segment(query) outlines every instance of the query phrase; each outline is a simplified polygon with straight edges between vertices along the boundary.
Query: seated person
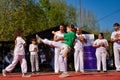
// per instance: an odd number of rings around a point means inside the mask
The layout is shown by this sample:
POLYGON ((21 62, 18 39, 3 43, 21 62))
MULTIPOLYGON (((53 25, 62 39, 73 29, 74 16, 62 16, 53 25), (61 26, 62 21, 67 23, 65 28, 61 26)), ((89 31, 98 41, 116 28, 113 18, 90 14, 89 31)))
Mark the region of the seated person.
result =
POLYGON ((10 53, 8 53, 4 58, 4 67, 5 67, 12 63, 13 59, 13 55, 10 53))
POLYGON ((42 52, 41 51, 40 58, 41 63, 44 63, 46 60, 46 55, 42 52))

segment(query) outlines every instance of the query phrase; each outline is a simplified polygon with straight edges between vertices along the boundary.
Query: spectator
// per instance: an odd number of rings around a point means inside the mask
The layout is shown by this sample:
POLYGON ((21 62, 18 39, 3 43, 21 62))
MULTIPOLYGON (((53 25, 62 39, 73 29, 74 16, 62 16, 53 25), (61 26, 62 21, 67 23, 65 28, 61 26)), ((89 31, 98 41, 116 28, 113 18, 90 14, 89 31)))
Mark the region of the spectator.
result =
POLYGON ((4 67, 5 67, 12 63, 13 59, 13 55, 9 52, 4 58, 4 67))

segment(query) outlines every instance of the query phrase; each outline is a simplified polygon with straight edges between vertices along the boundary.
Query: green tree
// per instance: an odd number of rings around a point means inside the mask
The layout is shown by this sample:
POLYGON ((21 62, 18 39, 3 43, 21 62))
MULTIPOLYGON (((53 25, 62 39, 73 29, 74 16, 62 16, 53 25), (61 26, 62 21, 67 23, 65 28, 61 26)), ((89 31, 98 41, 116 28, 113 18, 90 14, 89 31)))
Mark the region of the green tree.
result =
POLYGON ((76 9, 72 6, 67 4, 65 0, 40 0, 37 2, 34 1, 36 0, 0 0, 0 32, 0 38, 1 42, 3 40, 5 41, 12 40, 14 31, 15 29, 20 28, 24 30, 24 32, 23 36, 27 36, 27 35, 35 33, 49 28, 57 26, 62 23, 76 23, 77 19, 76 13, 76 9))
POLYGON ((106 39, 110 41, 110 39, 112 31, 111 31, 107 29, 103 31, 103 33, 106 39))
POLYGON ((88 32, 96 34, 99 33, 100 29, 99 24, 97 20, 97 17, 90 11, 88 11, 88 14, 85 9, 82 11, 82 16, 83 14, 82 19, 83 23, 82 21, 83 27, 82 26, 83 30, 87 31, 88 32))

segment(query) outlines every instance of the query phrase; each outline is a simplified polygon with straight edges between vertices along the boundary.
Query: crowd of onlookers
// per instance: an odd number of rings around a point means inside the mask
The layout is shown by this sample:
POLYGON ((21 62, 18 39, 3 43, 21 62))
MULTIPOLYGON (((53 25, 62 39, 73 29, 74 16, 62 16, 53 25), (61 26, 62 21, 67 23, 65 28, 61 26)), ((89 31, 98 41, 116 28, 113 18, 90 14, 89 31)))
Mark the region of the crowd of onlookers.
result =
MULTIPOLYGON (((54 71, 54 48, 52 48, 48 46, 43 46, 39 48, 39 53, 38 51, 39 59, 39 68, 40 70, 38 71, 44 71, 42 72, 47 71, 54 71), (48 49, 41 49, 43 48, 47 47, 46 48, 48 49)), ((2 69, 9 65, 12 61, 13 59, 13 50, 12 50, 7 53, 6 54, 0 53, 0 71, 1 73, 2 69)), ((69 66, 68 64, 68 70, 74 70, 74 65, 73 54, 74 56, 73 52, 74 54, 74 49, 72 49, 71 52, 72 53, 68 55, 68 62, 69 66)), ((111 63, 111 57, 112 59, 111 54, 109 57, 108 55, 107 61, 108 67, 107 65, 108 69, 114 69, 113 60, 111 63)), ((27 63, 29 66, 28 67, 28 71, 31 72, 31 68, 30 64, 31 66, 30 59, 30 53, 28 50, 26 53, 26 57, 27 63)), ((14 72, 20 72, 20 65, 19 62, 16 66, 16 69, 15 67, 14 72)))
MULTIPOLYGON (((39 58, 38 59, 39 61, 40 71, 52 71, 54 66, 53 65, 52 61, 54 60, 52 60, 54 55, 54 50, 53 52, 54 49, 49 47, 45 47, 48 48, 46 50, 42 49, 44 46, 43 46, 39 48, 38 54, 39 58)), ((4 53, 0 53, 0 73, 2 70, 3 69, 8 66, 8 65, 12 63, 14 54, 13 55, 13 50, 8 51, 10 52, 4 53)), ((30 59, 30 52, 28 51, 26 51, 26 55, 25 56, 27 61, 28 67, 28 71, 31 72, 31 68, 30 70, 31 67, 30 64, 31 66, 30 59)), ((20 64, 18 63, 15 68, 14 71, 15 72, 19 72, 20 68, 20 64)))

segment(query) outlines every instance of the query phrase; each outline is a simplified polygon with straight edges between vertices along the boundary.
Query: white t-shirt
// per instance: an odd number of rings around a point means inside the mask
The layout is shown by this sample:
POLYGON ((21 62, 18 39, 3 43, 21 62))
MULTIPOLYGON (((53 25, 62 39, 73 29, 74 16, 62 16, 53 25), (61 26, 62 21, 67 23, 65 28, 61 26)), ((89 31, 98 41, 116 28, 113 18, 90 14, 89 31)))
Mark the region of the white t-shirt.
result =
MULTIPOLYGON (((108 45, 108 41, 105 39, 96 39, 93 44, 100 45, 102 42, 104 45, 108 45)), ((106 51, 106 48, 101 46, 102 47, 99 47, 95 50, 102 51, 100 52, 105 51, 106 51)))
MULTIPOLYGON (((115 39, 115 36, 118 35, 120 36, 120 31, 114 31, 113 33, 112 31, 111 38, 114 39, 115 39)), ((120 39, 118 42, 114 42, 113 45, 115 47, 120 48, 120 39)))
POLYGON ((30 44, 29 47, 30 55, 36 55, 38 51, 38 45, 34 44, 30 44))
POLYGON ((79 50, 83 49, 84 45, 84 43, 82 43, 79 39, 80 36, 82 36, 86 39, 85 35, 84 34, 80 35, 76 34, 77 38, 75 39, 75 43, 74 48, 78 50, 79 50))
POLYGON ((14 53, 20 55, 24 55, 25 53, 24 46, 25 42, 22 37, 18 36, 16 39, 15 50, 14 48, 14 53))
MULTIPOLYGON (((63 37, 64 35, 64 33, 62 33, 59 31, 57 31, 55 35, 57 37, 63 37)), ((58 40, 60 41, 56 41, 58 42, 62 42, 62 40, 58 40)))

